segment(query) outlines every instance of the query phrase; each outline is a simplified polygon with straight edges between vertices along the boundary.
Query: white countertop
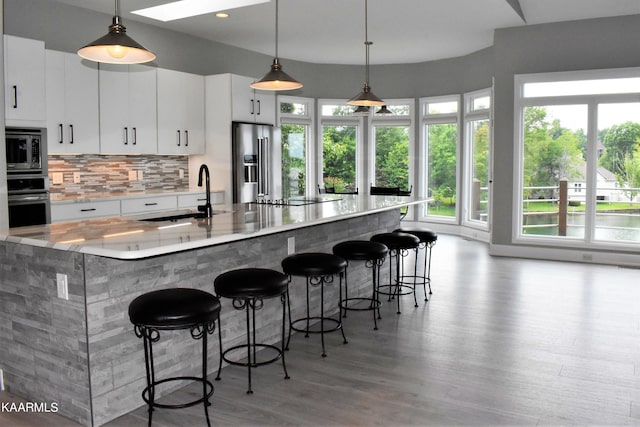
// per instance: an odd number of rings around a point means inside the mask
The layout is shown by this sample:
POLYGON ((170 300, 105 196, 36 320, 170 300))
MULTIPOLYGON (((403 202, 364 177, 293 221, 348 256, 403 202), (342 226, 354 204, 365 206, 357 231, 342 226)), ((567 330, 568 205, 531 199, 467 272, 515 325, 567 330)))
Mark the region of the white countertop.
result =
POLYGON ((425 202, 429 199, 391 196, 343 195, 322 195, 326 202, 299 206, 274 206, 251 203, 214 206, 215 215, 211 218, 153 222, 140 219, 169 213, 145 214, 49 224, 0 230, 0 240, 120 259, 138 259, 209 246, 276 233, 307 226, 321 224, 425 202))

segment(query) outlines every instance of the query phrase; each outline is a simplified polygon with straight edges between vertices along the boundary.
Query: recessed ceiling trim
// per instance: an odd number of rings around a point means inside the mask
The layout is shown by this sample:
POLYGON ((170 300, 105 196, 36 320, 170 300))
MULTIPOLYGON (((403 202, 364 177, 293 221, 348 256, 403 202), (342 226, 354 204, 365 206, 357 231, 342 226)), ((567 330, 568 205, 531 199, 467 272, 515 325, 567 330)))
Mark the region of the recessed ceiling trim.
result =
POLYGON ((219 0, 215 1, 207 0, 182 0, 157 6, 131 11, 131 13, 164 22, 172 21, 189 17, 227 10, 268 2, 271 0, 219 0))

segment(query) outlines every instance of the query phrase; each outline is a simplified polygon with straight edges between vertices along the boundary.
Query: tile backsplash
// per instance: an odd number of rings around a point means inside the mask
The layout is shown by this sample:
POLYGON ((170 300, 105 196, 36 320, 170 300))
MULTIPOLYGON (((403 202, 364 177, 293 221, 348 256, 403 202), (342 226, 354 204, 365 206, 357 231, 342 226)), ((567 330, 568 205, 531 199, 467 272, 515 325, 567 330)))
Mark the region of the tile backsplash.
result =
POLYGON ((50 180, 50 191, 52 195, 62 195, 66 197, 81 196, 99 196, 103 194, 161 191, 187 191, 189 187, 188 156, 152 155, 48 155, 48 173, 50 180))

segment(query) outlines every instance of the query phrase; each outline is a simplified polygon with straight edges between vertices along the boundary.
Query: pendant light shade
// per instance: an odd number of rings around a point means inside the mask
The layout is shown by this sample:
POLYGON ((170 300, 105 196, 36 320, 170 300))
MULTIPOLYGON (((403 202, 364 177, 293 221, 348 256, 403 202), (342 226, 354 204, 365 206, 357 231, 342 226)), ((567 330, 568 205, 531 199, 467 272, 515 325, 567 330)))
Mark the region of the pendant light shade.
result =
POLYGON ((385 104, 384 101, 379 98, 371 91, 371 87, 369 85, 369 48, 373 43, 368 40, 368 15, 367 0, 365 0, 365 76, 365 80, 362 92, 359 93, 348 101, 347 102, 348 105, 363 106, 381 106, 385 104))
POLYGON ((353 114, 359 116, 366 116, 369 114, 370 108, 371 107, 365 106, 359 106, 354 110, 353 114))
POLYGON ((375 113, 378 114, 392 114, 392 111, 389 110, 386 105, 382 105, 382 107, 375 113))
POLYGON ((97 62, 117 64, 134 64, 152 61, 156 58, 156 55, 142 46, 126 34, 126 28, 121 22, 121 18, 119 15, 119 0, 115 0, 115 15, 109 29, 109 33, 78 50, 78 55, 85 59, 97 62))
POLYGON ((292 90, 301 88, 303 85, 283 71, 278 56, 278 0, 276 0, 275 5, 275 56, 270 70, 262 79, 251 84, 250 87, 254 89, 262 90, 277 91, 292 90))

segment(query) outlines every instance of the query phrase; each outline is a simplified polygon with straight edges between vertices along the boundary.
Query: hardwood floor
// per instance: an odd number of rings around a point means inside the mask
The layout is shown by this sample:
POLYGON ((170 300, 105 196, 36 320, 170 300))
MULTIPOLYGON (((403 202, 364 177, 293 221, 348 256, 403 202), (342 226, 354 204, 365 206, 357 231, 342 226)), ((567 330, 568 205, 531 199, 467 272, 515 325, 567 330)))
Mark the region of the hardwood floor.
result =
MULTIPOLYGON (((486 244, 441 234, 433 252, 433 293, 431 300, 414 309, 410 295, 403 297, 402 315, 395 315, 395 304, 384 304, 378 331, 373 331, 371 313, 349 312, 345 324, 349 344, 343 344, 339 333, 326 335, 328 358, 321 357, 319 336, 294 335, 286 361, 291 380, 284 380, 281 365, 275 364, 255 369, 253 379, 254 395, 246 395, 246 370, 240 367, 226 367, 216 387, 210 412, 213 425, 307 425, 311 426, 368 425, 640 425, 640 271, 635 269, 560 262, 488 257, 486 244)), ((153 417, 155 426, 188 426, 206 425, 201 405, 181 410, 157 410, 153 417)), ((146 409, 141 408, 106 425, 113 427, 146 425, 146 409)), ((199 387, 188 386, 165 399, 182 400, 200 392, 199 387)), ((43 425, 42 418, 22 417, 23 426, 43 425)), ((0 425, 14 425, 16 419, 0 412, 0 425)), ((75 425, 51 418, 47 425, 75 425)), ((0 400, 12 398, 4 392, 0 400)))

